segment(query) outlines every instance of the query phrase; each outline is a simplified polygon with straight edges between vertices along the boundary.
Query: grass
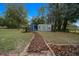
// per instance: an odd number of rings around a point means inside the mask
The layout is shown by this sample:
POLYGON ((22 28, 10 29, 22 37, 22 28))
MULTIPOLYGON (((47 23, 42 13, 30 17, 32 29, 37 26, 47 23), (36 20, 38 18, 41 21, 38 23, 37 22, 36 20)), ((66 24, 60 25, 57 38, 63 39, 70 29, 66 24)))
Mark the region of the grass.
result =
POLYGON ((45 39, 49 42, 53 43, 54 44, 79 44, 79 34, 70 33, 60 32, 39 32, 44 38, 45 39))
POLYGON ((4 53, 8 53, 8 52, 13 50, 19 53, 24 47, 25 46, 27 45, 30 40, 32 36, 32 33, 21 33, 23 32, 16 30, 18 29, 0 29, 0 52, 4 51, 2 52, 4 53))

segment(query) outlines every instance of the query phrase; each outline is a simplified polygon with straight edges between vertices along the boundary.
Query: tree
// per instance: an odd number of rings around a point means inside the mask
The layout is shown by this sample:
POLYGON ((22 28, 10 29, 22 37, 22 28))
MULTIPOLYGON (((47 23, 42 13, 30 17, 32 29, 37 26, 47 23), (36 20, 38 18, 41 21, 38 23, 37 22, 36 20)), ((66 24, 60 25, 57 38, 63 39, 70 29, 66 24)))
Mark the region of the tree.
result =
POLYGON ((44 20, 40 18, 36 17, 33 17, 32 20, 32 24, 36 24, 36 25, 40 24, 44 24, 44 20))
POLYGON ((9 28, 18 28, 22 25, 25 25, 26 23, 26 19, 27 21, 26 16, 27 18, 26 12, 23 6, 23 4, 7 4, 6 9, 5 16, 6 22, 6 26, 9 28))
POLYGON ((38 19, 34 17, 32 19, 32 24, 34 24, 38 25, 38 19))
POLYGON ((54 26, 53 30, 58 31, 66 31, 66 28, 69 22, 75 22, 79 17, 79 10, 78 12, 79 8, 79 4, 72 4, 74 3, 68 4, 63 4, 65 3, 61 4, 60 3, 54 4, 56 3, 52 4, 49 4, 49 10, 48 19, 48 23, 50 20, 49 19, 53 20, 54 21, 53 24, 53 28, 54 26))
POLYGON ((52 29, 53 31, 57 31, 58 30, 59 31, 61 27, 61 20, 60 17, 61 15, 60 12, 62 11, 61 8, 59 6, 60 6, 60 4, 56 4, 54 3, 54 4, 49 4, 49 14, 48 14, 48 20, 47 21, 48 23, 52 24, 52 29), (61 10, 61 11, 60 10, 61 10))
POLYGON ((43 6, 39 8, 39 10, 38 10, 38 22, 42 22, 42 23, 45 22, 45 7, 43 6), (42 22, 42 21, 44 21, 42 22))
POLYGON ((1 15, 0 17, 0 26, 4 26, 5 24, 5 20, 1 15))
POLYGON ((44 16, 45 12, 45 7, 43 6, 41 7, 40 7, 38 11, 39 15, 40 16, 44 16))
POLYGON ((44 24, 45 22, 45 7, 43 6, 39 8, 38 11, 38 16, 37 17, 33 17, 32 20, 32 24, 36 24, 36 25, 40 24, 44 24))

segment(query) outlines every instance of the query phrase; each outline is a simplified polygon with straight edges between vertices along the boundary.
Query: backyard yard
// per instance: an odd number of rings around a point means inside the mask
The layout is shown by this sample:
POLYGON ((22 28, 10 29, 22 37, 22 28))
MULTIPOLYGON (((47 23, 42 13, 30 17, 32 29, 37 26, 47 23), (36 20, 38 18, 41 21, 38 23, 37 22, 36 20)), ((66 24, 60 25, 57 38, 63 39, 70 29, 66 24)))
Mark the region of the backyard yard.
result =
MULTIPOLYGON (((44 47, 45 42, 44 44, 43 37, 45 40, 46 42, 47 40, 47 43, 53 51, 54 51, 55 55, 79 55, 79 48, 78 50, 79 44, 79 34, 73 33, 59 32, 38 32, 40 31, 36 32, 39 33, 34 35, 36 35, 32 41, 30 42, 30 38, 31 40, 32 36, 34 33, 28 32, 24 33, 20 30, 14 29, 0 29, 0 55, 10 55, 8 56, 12 55, 11 56, 15 55, 19 55, 26 47, 27 46, 28 46, 29 41, 30 43, 29 47, 31 46, 32 47, 28 50, 30 50, 34 49, 33 51, 40 50, 41 52, 40 48, 41 49, 43 45, 44 47), (64 45, 67 44, 69 45, 64 45), (35 49, 33 48, 35 47, 35 49), (37 36, 39 37, 36 37, 37 36), (75 45, 76 44, 78 45, 75 45)), ((45 46, 44 49, 42 50, 45 50, 45 46)))
POLYGON ((62 3, 64 4, 58 3, 54 4, 52 3, 50 4, 48 3, 44 4, 46 3, 40 4, 42 3, 37 3, 31 4, 33 3, 26 4, 28 3, 20 4, 16 3, 14 3, 9 4, 0 4, 0 9, 1 7, 0 14, 0 56, 79 56, 79 11, 78 13, 79 8, 79 4, 73 4, 75 3, 68 4, 62 3))
POLYGON ((30 40, 32 36, 32 33, 23 33, 19 30, 15 29, 0 29, 0 54, 6 54, 6 55, 10 53, 11 55, 11 53, 14 54, 19 54, 24 48, 28 43, 30 40))
POLYGON ((79 44, 79 34, 71 33, 59 32, 39 32, 44 38, 45 40, 46 38, 47 42, 49 42, 55 44, 79 44))

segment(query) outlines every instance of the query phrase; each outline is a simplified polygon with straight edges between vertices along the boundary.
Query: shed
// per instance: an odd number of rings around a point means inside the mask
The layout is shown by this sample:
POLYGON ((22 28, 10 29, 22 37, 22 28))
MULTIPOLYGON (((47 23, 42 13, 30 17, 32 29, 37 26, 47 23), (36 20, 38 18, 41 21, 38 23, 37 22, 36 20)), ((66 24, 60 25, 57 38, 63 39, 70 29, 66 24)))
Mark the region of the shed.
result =
POLYGON ((36 31, 38 28, 39 27, 35 24, 31 24, 30 27, 30 31, 36 31))
POLYGON ((51 31, 52 25, 50 24, 39 24, 38 27, 38 31, 42 31, 49 32, 51 31))

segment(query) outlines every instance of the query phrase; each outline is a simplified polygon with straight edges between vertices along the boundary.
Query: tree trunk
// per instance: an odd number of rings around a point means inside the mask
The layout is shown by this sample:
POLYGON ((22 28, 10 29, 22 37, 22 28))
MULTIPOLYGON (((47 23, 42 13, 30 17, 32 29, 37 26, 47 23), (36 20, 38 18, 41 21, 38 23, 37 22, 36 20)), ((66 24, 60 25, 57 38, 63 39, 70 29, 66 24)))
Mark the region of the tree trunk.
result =
POLYGON ((57 23, 56 19, 55 22, 53 29, 54 33, 56 31, 57 23))
POLYGON ((63 23, 62 31, 64 31, 65 33, 66 29, 68 20, 65 19, 63 23))
POLYGON ((57 30, 60 31, 61 31, 61 24, 62 26, 61 20, 58 21, 57 30))

